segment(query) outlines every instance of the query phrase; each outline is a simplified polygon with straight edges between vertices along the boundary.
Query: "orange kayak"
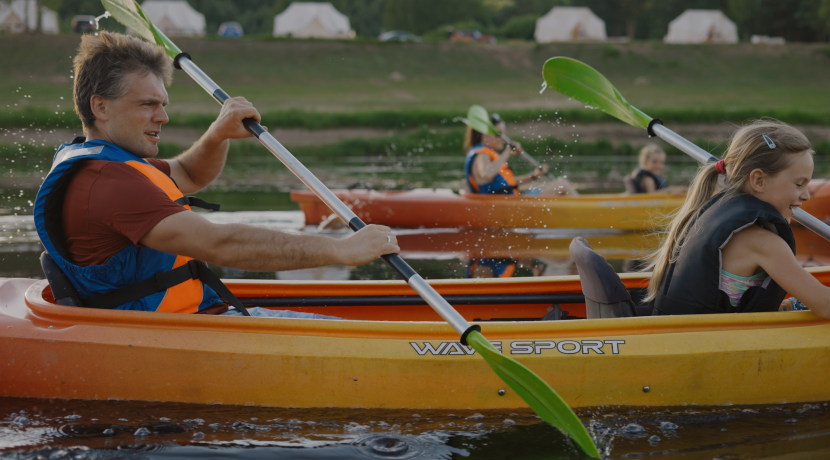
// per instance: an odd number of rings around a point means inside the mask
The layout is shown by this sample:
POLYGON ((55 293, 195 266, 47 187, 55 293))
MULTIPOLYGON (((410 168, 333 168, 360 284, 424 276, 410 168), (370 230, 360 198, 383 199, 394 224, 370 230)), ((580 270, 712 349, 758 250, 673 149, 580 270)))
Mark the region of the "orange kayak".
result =
MULTIPOLYGON (((458 335, 425 304, 419 303, 406 283, 395 281, 316 282, 228 280, 229 287, 247 303, 336 316, 344 320, 255 318, 87 309, 54 305, 48 284, 42 280, 0 278, 0 395, 22 397, 137 400, 294 407, 478 409, 520 409, 527 405, 497 377, 475 351, 458 343, 458 335)), ((484 335, 505 353, 522 362, 552 386, 571 407, 610 405, 653 406, 757 404, 830 400, 830 391, 821 376, 830 372, 830 322, 807 312, 790 312, 539 321, 554 301, 574 319, 586 316, 578 276, 512 279, 446 280, 430 282, 468 320, 480 324, 484 335)), ((647 279, 643 274, 623 274, 623 281, 629 289, 646 287, 647 279)), ((822 283, 830 283, 830 268, 810 269, 822 283)))
MULTIPOLYGON (((416 189, 410 191, 334 190, 336 195, 367 223, 407 228, 452 228, 467 227, 482 228, 489 227, 512 228, 582 228, 640 230, 661 227, 661 218, 681 205, 685 197, 666 194, 634 195, 616 194, 547 197, 502 195, 457 194, 448 189, 416 189)), ((307 225, 317 225, 333 213, 311 191, 291 191, 291 197, 304 213, 307 225)))
MULTIPOLYGON (((669 194, 602 194, 571 196, 486 195, 462 193, 458 194, 448 189, 417 189, 408 191, 334 190, 335 194, 355 212, 366 223, 405 228, 459 228, 463 227, 482 228, 569 228, 592 229, 644 230, 661 228, 668 222, 665 218, 681 205, 686 197, 669 194)), ((317 225, 332 214, 328 207, 310 191, 291 191, 291 198, 304 213, 307 225, 317 225)), ((809 187, 812 197, 802 208, 823 221, 830 221, 830 180, 820 179, 811 182, 809 187)))

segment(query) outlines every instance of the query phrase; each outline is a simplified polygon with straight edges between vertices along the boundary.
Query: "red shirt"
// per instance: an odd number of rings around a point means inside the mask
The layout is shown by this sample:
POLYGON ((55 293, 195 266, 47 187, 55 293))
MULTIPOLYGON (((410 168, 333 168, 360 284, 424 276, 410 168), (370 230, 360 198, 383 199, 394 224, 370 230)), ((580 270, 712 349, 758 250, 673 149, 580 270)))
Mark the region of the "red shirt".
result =
MULTIPOLYGON (((141 238, 160 221, 166 217, 184 211, 184 207, 171 201, 164 191, 131 166, 117 162, 97 160, 88 160, 82 165, 69 184, 63 204, 63 225, 68 255, 77 266, 104 265, 111 257, 131 243, 138 245, 141 238)), ((149 163, 169 176, 171 166, 163 159, 146 159, 149 163)))

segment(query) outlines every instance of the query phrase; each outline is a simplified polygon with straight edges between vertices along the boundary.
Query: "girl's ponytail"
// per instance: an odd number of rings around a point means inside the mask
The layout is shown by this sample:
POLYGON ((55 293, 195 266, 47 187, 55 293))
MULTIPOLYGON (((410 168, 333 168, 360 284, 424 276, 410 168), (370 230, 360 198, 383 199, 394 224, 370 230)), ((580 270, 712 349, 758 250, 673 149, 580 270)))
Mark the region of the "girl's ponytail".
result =
POLYGON ((690 186, 686 199, 682 207, 675 214, 665 236, 662 246, 648 258, 650 263, 646 271, 651 268, 653 272, 648 290, 647 302, 654 299, 659 289, 659 285, 668 266, 675 261, 682 247, 685 237, 689 231, 689 227, 700 210, 717 192, 719 175, 714 162, 700 167, 690 186))

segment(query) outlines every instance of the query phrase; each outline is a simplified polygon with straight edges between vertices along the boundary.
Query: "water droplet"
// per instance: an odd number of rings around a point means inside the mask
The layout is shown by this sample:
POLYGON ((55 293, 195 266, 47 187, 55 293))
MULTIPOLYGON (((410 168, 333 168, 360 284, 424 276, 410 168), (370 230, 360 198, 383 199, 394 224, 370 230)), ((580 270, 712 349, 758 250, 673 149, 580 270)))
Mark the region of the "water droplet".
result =
POLYGON ((627 425, 622 429, 626 432, 629 433, 640 433, 645 432, 645 428, 640 425, 635 423, 632 423, 627 425))
POLYGON ((509 425, 515 425, 515 421, 514 421, 510 419, 505 419, 504 422, 504 424, 509 425))
POLYGON ((675 424, 671 422, 665 421, 664 421, 660 423, 660 429, 665 430, 674 430, 678 429, 678 425, 675 424))
POLYGON ((196 440, 201 439, 202 439, 205 437, 204 433, 201 432, 197 432, 193 434, 192 439, 196 440))
POLYGON ((471 420, 479 420, 484 418, 483 414, 477 413, 473 414, 473 415, 466 417, 466 419, 471 420))
POLYGON ((13 421, 13 423, 21 427, 31 424, 30 420, 27 418, 23 416, 17 416, 13 421))
POLYGON ((114 434, 114 430, 110 428, 108 428, 103 431, 103 434, 109 436, 114 434))
POLYGON ((74 414, 73 415, 69 415, 63 418, 66 420, 72 421, 79 420, 83 417, 82 416, 74 414))
POLYGON ((166 422, 170 422, 171 420, 170 418, 166 417, 161 417, 160 416, 159 421, 166 422))
POLYGON ((654 435, 648 439, 649 444, 655 445, 658 444, 661 440, 660 436, 654 435))
POLYGON ((137 429, 134 434, 134 436, 139 437, 144 437, 149 436, 150 432, 147 428, 142 427, 142 428, 137 429))

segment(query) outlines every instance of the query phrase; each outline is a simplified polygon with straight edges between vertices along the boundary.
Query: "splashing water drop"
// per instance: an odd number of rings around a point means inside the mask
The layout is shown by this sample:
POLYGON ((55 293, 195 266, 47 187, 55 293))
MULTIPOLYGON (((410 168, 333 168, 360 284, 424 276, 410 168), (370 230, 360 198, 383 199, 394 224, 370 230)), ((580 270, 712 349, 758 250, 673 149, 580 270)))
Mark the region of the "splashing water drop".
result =
POLYGON ((539 94, 545 93, 544 92, 547 88, 548 87, 546 82, 543 82, 541 86, 541 88, 539 94))

